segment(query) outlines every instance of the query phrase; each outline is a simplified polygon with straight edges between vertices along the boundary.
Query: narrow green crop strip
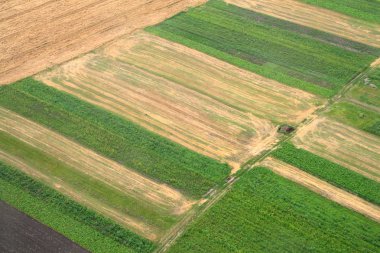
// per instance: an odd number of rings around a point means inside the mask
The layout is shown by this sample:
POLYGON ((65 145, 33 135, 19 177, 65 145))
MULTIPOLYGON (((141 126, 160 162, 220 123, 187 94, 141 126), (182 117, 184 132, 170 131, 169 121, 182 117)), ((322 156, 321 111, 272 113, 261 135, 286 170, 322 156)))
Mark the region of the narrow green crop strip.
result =
POLYGON ((287 142, 282 144, 280 148, 279 148, 272 153, 272 156, 307 172, 338 187, 343 189, 375 204, 380 205, 380 183, 372 180, 362 175, 330 161, 303 149, 297 148, 292 144, 287 142))
POLYGON ((115 223, 84 207, 54 190, 33 179, 16 169, 0 161, 0 199, 4 201, 42 223, 52 228, 92 252, 139 252, 143 253, 148 252, 152 252, 155 247, 153 243, 123 228, 115 223))
POLYGON ((162 37, 188 46, 240 67, 257 73, 264 76, 324 97, 332 96, 352 78, 363 69, 380 54, 380 49, 372 47, 299 25, 224 3, 219 0, 212 0, 202 6, 195 8, 171 18, 156 26, 147 28, 147 31, 162 37))
POLYGON ((140 200, 130 196, 112 187, 107 184, 69 166, 59 160, 16 138, 0 130, 0 151, 10 154, 41 173, 48 178, 45 183, 52 185, 55 183, 63 183, 67 185, 77 193, 83 195, 85 199, 94 199, 98 200, 100 205, 104 205, 107 208, 111 208, 116 210, 122 214, 128 215, 144 221, 148 224, 157 227, 162 230, 168 229, 177 219, 160 209, 140 200))
POLYGON ((374 253, 380 251, 380 225, 376 222, 349 209, 343 207, 297 184, 279 176, 265 168, 259 167, 245 173, 227 194, 189 227, 174 245, 167 252, 180 253, 195 253, 265 252, 359 252, 374 253))
POLYGON ((380 1, 376 0, 344 0, 344 2, 341 0, 299 0, 302 2, 324 8, 341 13, 345 15, 380 25, 380 1))
POLYGON ((328 116, 340 122, 351 126, 368 132, 376 135, 380 136, 380 113, 371 110, 355 104, 348 102, 345 101, 334 104, 326 113, 328 116))
POLYGON ((38 123, 46 126, 72 139, 93 150, 149 177, 168 184, 190 196, 199 198, 211 188, 221 183, 229 175, 230 169, 228 165, 194 152, 149 131, 127 120, 107 111, 78 99, 73 96, 55 89, 29 78, 7 86, 0 87, 0 105, 38 123))

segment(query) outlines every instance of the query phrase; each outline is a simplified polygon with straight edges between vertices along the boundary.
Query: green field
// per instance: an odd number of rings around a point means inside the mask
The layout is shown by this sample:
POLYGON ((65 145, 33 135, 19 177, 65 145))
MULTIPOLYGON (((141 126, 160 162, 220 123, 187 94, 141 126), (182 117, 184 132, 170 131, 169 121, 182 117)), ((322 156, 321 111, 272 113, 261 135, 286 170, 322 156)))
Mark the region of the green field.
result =
POLYGON ((326 8, 343 14, 349 16, 366 21, 373 23, 380 24, 380 1, 376 0, 343 0, 345 1, 339 0, 299 0, 302 2, 320 7, 326 8))
POLYGON ((279 176, 264 168, 255 168, 243 175, 230 191, 193 224, 168 251, 177 253, 184 252, 188 253, 195 252, 219 253, 226 252, 341 252, 380 252, 380 224, 341 206, 305 188, 279 176))
POLYGON ((69 166, 57 159, 35 148, 0 130, 0 151, 10 154, 18 159, 25 164, 42 173, 48 179, 44 182, 51 185, 63 183, 85 199, 85 202, 91 202, 91 199, 95 199, 101 203, 103 207, 111 208, 120 213, 142 220, 148 224, 160 229, 162 231, 166 230, 178 220, 164 210, 159 208, 141 200, 128 195, 107 184, 69 166))
POLYGON ((380 136, 380 113, 367 109, 358 105, 353 104, 349 102, 340 102, 331 106, 330 110, 326 114, 330 117, 340 122, 351 126, 368 132, 380 136))
POLYGON ((237 7, 232 5, 228 5, 220 0, 212 0, 205 4, 171 18, 156 26, 147 28, 149 32, 196 49, 233 64, 264 76, 324 97, 332 96, 353 77, 362 70, 380 54, 380 49, 375 48, 351 41, 326 33, 237 7))
POLYGON ((190 196, 199 198, 211 188, 220 183, 229 175, 230 169, 228 165, 220 163, 212 159, 189 150, 177 144, 146 130, 135 124, 100 108, 80 100, 66 93, 57 90, 32 79, 26 79, 11 85, 0 87, 0 105, 21 115, 60 133, 97 152, 156 180, 169 184, 190 196))
POLYGON ((149 241, 123 228, 110 220, 105 218, 82 206, 52 189, 38 182, 12 167, 7 165, 0 161, 0 199, 42 223, 52 228, 83 247, 93 252, 152 252, 155 246, 149 241))
POLYGON ((294 166, 321 179, 371 202, 380 205, 380 183, 372 180, 362 175, 323 158, 303 149, 297 148, 292 143, 283 143, 280 148, 277 149, 271 154, 276 158, 294 166))
POLYGON ((354 87, 348 92, 346 96, 349 98, 354 99, 361 102, 372 106, 376 106, 380 108, 380 68, 376 68, 372 70, 357 83, 355 87, 354 87), (369 84, 374 84, 378 88, 370 87, 369 84), (366 85, 365 80, 367 78, 368 78, 368 82, 366 85))

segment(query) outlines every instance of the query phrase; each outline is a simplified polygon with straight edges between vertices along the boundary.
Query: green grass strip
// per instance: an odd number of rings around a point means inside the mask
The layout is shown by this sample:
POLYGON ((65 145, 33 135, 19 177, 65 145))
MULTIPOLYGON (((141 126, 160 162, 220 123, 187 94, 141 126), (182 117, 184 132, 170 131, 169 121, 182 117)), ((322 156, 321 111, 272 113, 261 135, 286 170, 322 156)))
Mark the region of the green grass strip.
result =
POLYGON ((362 70, 380 54, 379 49, 345 39, 326 33, 278 19, 228 4, 220 0, 212 0, 205 4, 178 15, 146 30, 161 37, 183 44, 245 69, 276 80, 288 85, 325 97, 331 97, 353 77, 362 70))
POLYGON ((180 253, 205 253, 216 252, 220 253, 241 252, 318 252, 322 253, 329 252, 380 252, 380 225, 362 215, 341 206, 291 181, 277 175, 265 168, 255 168, 242 176, 229 192, 218 202, 209 209, 197 220, 188 229, 167 252, 180 253))
POLYGON ((365 108, 358 105, 353 104, 349 102, 340 102, 332 105, 330 109, 326 114, 330 117, 340 122, 351 126, 368 132, 376 135, 380 136, 380 114, 374 111, 365 108))
POLYGON ((60 133, 105 156, 160 182, 166 183, 182 191, 187 195, 199 198, 211 188, 220 183, 229 175, 230 169, 228 165, 194 152, 149 131, 125 119, 91 104, 85 102, 69 94, 57 90, 32 79, 28 78, 11 85, 0 87, 0 106, 4 107, 60 133))
POLYGON ((280 147, 271 154, 276 158, 294 166, 338 187, 356 195, 366 200, 375 204, 380 205, 380 183, 372 180, 362 175, 314 154, 304 149, 296 148, 293 144, 286 142, 281 145, 280 147))
POLYGON ((332 10, 340 13, 349 16, 369 22, 377 24, 380 24, 380 1, 376 0, 344 0, 344 2, 341 0, 299 0, 305 3, 332 10))
POLYGON ((155 247, 153 243, 123 228, 112 221, 99 215, 92 211, 82 206, 54 190, 33 179, 16 169, 0 161, 0 199, 23 212, 42 223, 52 228, 83 247, 93 252, 152 252, 155 247))
POLYGON ((94 178, 74 168, 67 165, 56 158, 26 143, 21 141, 9 134, 0 130, 0 151, 10 154, 41 173, 48 178, 48 183, 51 185, 55 183, 60 184, 61 182, 70 187, 76 192, 92 199, 98 200, 102 204, 118 211, 122 214, 126 214, 132 217, 145 221, 148 225, 152 225, 162 230, 167 229, 176 222, 177 219, 167 213, 168 212, 158 207, 142 201, 110 186, 108 184, 94 178))

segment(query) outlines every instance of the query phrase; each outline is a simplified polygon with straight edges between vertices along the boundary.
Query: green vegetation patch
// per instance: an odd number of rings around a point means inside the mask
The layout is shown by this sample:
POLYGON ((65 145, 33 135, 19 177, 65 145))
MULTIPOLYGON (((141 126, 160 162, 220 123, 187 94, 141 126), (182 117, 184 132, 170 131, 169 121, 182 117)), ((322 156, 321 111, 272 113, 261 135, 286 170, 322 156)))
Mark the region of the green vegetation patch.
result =
POLYGON ((55 89, 29 78, 7 86, 0 87, 0 105, 36 122, 46 126, 60 133, 105 156, 161 182, 166 183, 182 191, 189 196, 200 197, 211 188, 220 183, 229 175, 230 169, 228 165, 220 163, 212 159, 192 151, 153 133, 125 119, 100 108, 80 100, 73 96, 55 89))
POLYGON ((339 205, 297 184, 279 176, 265 168, 260 167, 252 170, 243 175, 230 191, 225 196, 194 223, 189 228, 169 251, 177 253, 184 252, 189 253, 216 252, 220 253, 225 252, 322 252, 378 252, 380 248, 380 224, 339 205))
POLYGON ((66 197, 54 190, 38 182, 16 169, 7 165, 0 161, 0 199, 4 201, 42 223, 50 227, 92 252, 152 252, 156 246, 153 243, 123 228, 112 221, 101 216, 66 197))
POLYGON ((0 151, 10 154, 26 164, 37 170, 47 177, 47 181, 50 185, 63 183, 75 190, 78 194, 83 195, 84 199, 88 201, 86 198, 98 200, 106 208, 111 208, 119 212, 144 221, 146 224, 154 226, 162 231, 169 228, 175 223, 177 219, 170 215, 164 210, 135 198, 128 195, 107 184, 69 166, 59 160, 8 134, 0 130, 0 151))
POLYGON ((149 32, 198 50, 230 63, 291 86, 305 90, 324 97, 332 96, 345 84, 358 73, 362 70, 380 54, 380 50, 369 46, 344 39, 336 36, 245 9, 232 5, 228 5, 220 0, 211 0, 206 4, 175 16, 154 27, 146 28, 149 32))
POLYGON ((380 68, 376 68, 372 70, 368 73, 368 74, 359 80, 359 81, 354 88, 350 90, 347 94, 348 97, 369 105, 376 106, 380 108, 380 68))
POLYGON ((354 194, 375 204, 380 205, 380 183, 370 179, 362 175, 314 154, 304 149, 297 148, 292 144, 287 142, 282 144, 280 148, 271 153, 274 157, 298 168, 338 187, 354 194))
POLYGON ((380 24, 380 1, 376 0, 343 0, 345 1, 339 0, 299 0, 305 3, 310 4, 328 9, 359 19, 373 23, 380 24))
POLYGON ((380 136, 380 114, 376 112, 354 104, 344 101, 345 102, 340 102, 332 105, 330 109, 326 114, 330 117, 340 122, 351 126, 368 132, 380 136))

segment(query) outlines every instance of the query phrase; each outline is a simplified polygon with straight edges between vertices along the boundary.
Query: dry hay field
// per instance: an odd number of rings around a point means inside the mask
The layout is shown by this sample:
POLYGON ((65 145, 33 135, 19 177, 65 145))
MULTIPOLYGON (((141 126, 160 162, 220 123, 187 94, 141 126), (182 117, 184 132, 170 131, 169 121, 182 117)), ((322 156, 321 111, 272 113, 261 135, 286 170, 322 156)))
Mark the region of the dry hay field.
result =
POLYGON ((380 161, 380 139, 376 136, 332 120, 325 117, 319 117, 310 124, 303 127, 298 130, 296 135, 292 141, 295 145, 341 165, 357 172, 380 183, 380 169, 379 165, 380 161))
MULTIPOLYGON (((179 217, 191 208, 194 202, 175 190, 164 184, 160 184, 90 150, 44 127, 22 117, 6 109, 0 108, 0 133, 8 134, 58 160, 73 168, 72 173, 78 173, 73 176, 84 175, 87 180, 79 186, 72 182, 72 178, 64 173, 54 172, 42 169, 41 166, 48 166, 48 162, 41 162, 36 158, 25 157, 17 151, 12 152, 10 144, 5 148, 0 145, 0 159, 20 169, 26 173, 44 182, 80 203, 106 216, 111 218, 135 232, 152 240, 157 239, 165 230, 160 222, 152 221, 156 217, 179 217), (89 187, 96 187, 94 180, 102 183, 109 194, 123 193, 120 195, 135 206, 123 205, 122 202, 102 199, 100 195, 93 195, 96 189, 85 189, 89 187), (144 213, 145 209, 153 210, 153 214, 144 213)), ((23 149, 24 145, 17 145, 16 149, 23 149)), ((5 143, 9 138, 0 137, 5 143)), ((57 171, 61 169, 57 166, 52 168, 57 171)))
POLYGON ((226 0, 224 1, 235 5, 278 18, 333 34, 355 41, 376 47, 380 47, 380 25, 370 23, 360 20, 326 9, 317 7, 294 0, 226 0))
POLYGON ((320 100, 313 95, 297 89, 288 87, 277 82, 243 70, 192 49, 143 32, 137 32, 132 36, 118 40, 95 52, 69 62, 53 70, 38 74, 36 78, 53 87, 73 94, 86 101, 106 108, 191 149, 214 158, 228 162, 236 168, 242 162, 270 146, 276 139, 276 123, 283 122, 294 124, 299 123, 316 109, 316 105, 320 100))
POLYGON ((6 84, 34 74, 51 66, 68 60, 78 55, 89 51, 117 37, 143 27, 158 23, 188 8, 206 2, 202 0, 141 0, 137 1, 129 0, 36 0, 32 1, 14 0, 0 1, 0 84, 6 84))
POLYGON ((340 204, 341 205, 351 209, 379 222, 380 222, 380 207, 376 205, 366 201, 359 197, 337 187, 330 184, 325 181, 318 178, 291 165, 276 159, 269 157, 259 164, 267 168, 268 168, 277 174, 306 187, 311 190, 327 198, 340 204))

